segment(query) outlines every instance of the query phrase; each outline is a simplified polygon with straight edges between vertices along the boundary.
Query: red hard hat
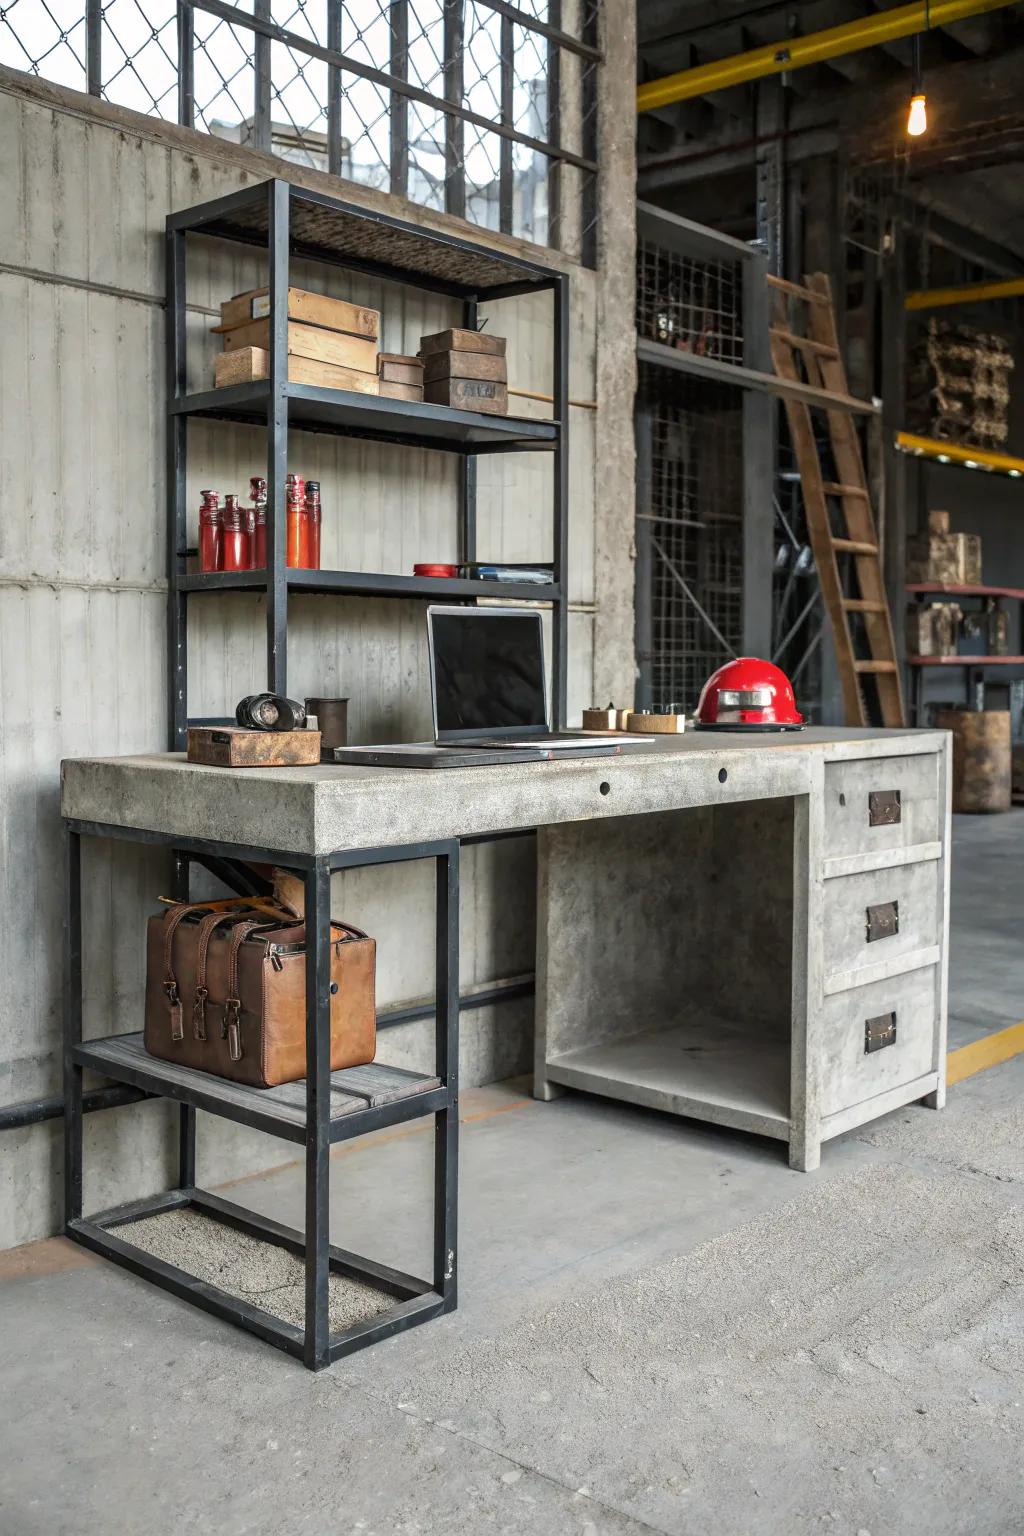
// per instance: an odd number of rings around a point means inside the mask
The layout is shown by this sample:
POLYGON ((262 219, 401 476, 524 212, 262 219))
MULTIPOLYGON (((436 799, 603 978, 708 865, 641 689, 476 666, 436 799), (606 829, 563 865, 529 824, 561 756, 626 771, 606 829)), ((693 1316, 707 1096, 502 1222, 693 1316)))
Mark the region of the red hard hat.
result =
POLYGON ((787 676, 774 664, 757 658, 741 657, 727 663, 714 672, 703 688, 698 707, 697 728, 748 731, 794 730, 803 728, 804 721, 797 709, 793 688, 787 676))

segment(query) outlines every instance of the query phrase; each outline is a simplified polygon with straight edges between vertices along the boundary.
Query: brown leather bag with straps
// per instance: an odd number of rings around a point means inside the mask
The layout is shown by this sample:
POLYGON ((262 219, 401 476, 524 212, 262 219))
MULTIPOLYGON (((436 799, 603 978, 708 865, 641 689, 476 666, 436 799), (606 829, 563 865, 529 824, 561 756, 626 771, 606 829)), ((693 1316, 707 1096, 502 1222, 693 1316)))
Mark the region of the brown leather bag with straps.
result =
MULTIPOLYGON (((144 1044, 151 1055, 256 1087, 270 1087, 306 1076, 305 926, 267 901, 233 903, 178 904, 149 919, 147 943, 147 982, 144 1044)), ((375 1055, 375 941, 356 928, 331 922, 331 1070, 369 1063, 375 1055)))

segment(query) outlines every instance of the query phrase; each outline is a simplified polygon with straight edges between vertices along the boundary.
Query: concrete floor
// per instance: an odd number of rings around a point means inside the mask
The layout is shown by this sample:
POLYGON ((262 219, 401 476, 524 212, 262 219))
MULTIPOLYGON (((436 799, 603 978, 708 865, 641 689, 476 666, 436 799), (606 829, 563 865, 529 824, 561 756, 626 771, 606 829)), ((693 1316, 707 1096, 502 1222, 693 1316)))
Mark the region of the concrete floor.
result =
MULTIPOLYGON (((470 1092, 463 1101, 460 1311, 311 1377, 288 1358, 59 1240, 0 1255, 0 1530, 1 1536, 216 1533, 508 1536, 638 1536, 642 1531, 721 1536, 890 1536, 1024 1533, 1024 1072, 1020 1058, 955 1087, 941 1115, 914 1106, 828 1145, 819 1175, 790 1173, 782 1146, 576 1095, 539 1105, 515 1082, 470 1092)), ((1024 815, 956 825, 951 1045, 1024 1018, 1016 960, 1024 864, 1024 815)), ((402 1267, 427 1266, 430 1139, 425 1127, 405 1127, 340 1150, 331 1167, 335 1239, 402 1267)), ((231 1198, 300 1225, 302 1169, 291 1164, 235 1186, 231 1198)))

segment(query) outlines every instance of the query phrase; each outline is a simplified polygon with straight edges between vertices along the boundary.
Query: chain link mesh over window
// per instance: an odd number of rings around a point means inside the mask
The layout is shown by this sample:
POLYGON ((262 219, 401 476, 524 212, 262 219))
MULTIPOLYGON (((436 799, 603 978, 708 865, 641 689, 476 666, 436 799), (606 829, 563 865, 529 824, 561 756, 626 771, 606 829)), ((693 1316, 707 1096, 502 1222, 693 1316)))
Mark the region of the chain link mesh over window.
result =
POLYGON ((596 226, 597 0, 237 0, 0 0, 0 62, 140 112, 263 149, 291 162, 405 196, 419 204, 466 217, 479 226, 554 245, 591 260, 596 226))

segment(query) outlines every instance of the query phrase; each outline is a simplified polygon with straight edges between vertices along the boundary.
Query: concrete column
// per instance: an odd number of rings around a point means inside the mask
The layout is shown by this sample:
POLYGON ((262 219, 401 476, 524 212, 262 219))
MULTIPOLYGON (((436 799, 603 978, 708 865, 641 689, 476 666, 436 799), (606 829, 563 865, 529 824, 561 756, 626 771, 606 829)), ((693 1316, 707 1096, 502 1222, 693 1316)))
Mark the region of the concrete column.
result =
POLYGON ((602 10, 601 43, 605 56, 599 83, 598 130, 599 190, 598 194, 597 367, 598 427, 595 460, 595 554, 594 703, 632 704, 636 677, 634 634, 634 505, 635 501, 633 413, 636 384, 635 290, 636 118, 635 91, 635 0, 605 0, 602 10))

